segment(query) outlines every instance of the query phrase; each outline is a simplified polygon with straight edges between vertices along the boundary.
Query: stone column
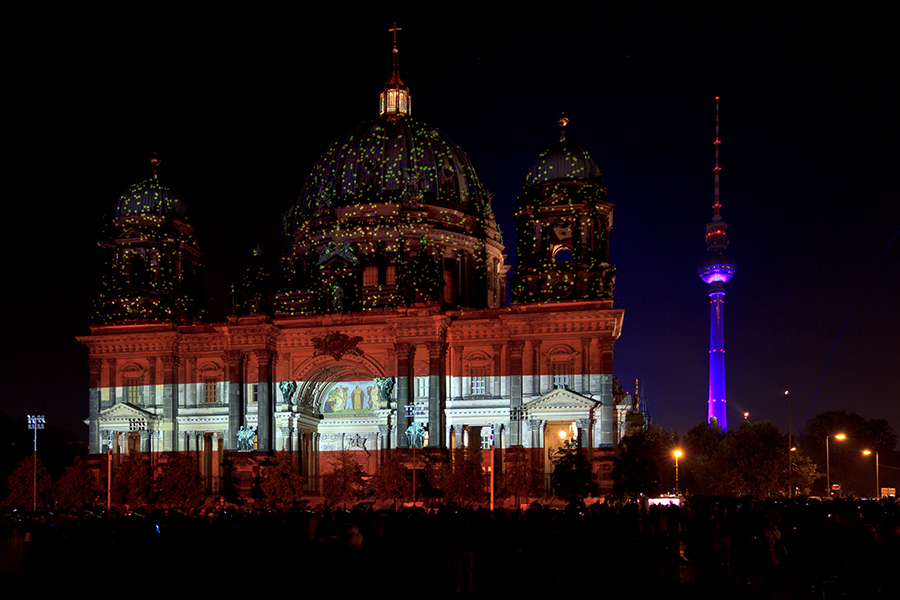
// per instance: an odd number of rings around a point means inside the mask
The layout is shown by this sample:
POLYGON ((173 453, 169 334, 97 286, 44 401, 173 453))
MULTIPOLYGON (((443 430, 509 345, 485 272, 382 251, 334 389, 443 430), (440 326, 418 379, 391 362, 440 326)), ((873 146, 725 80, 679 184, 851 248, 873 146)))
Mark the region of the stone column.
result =
POLYGON ((147 430, 139 430, 140 446, 140 451, 149 455, 152 451, 151 446, 151 432, 147 430))
POLYGON ((464 347, 461 345, 452 345, 452 352, 451 379, 451 395, 453 401, 461 401, 463 393, 462 389, 463 361, 462 363, 464 347))
POLYGON ((581 356, 581 390, 583 394, 588 395, 592 394, 591 383, 590 347, 592 339, 588 337, 581 338, 582 349, 581 356))
MULTIPOLYGON (((271 381, 272 365, 275 359, 274 353, 269 350, 259 350, 255 352, 257 358, 258 366, 257 405, 259 430, 258 441, 258 451, 272 451, 276 449, 275 442, 274 411, 274 386, 271 381)), ((244 402, 240 402, 243 410, 244 402)))
POLYGON ((541 365, 542 359, 541 350, 542 340, 538 339, 534 339, 531 341, 532 347, 532 374, 533 382, 532 386, 533 394, 538 397, 542 395, 541 380, 541 365))
POLYGON ((187 357, 185 363, 185 376, 184 380, 185 386, 185 393, 186 397, 184 403, 186 407, 193 408, 197 408, 197 357, 187 357))
POLYGON ((281 450, 287 452, 292 452, 291 441, 291 436, 292 430, 290 426, 283 426, 279 428, 281 435, 281 439, 282 445, 281 450))
POLYGON ((492 389, 493 398, 497 399, 501 398, 502 359, 502 354, 503 344, 493 344, 492 347, 494 353, 493 368, 493 391, 492 389))
POLYGON ((614 409, 612 394, 612 361, 613 357, 612 346, 614 341, 601 344, 599 348, 600 361, 599 372, 601 374, 599 392, 601 405, 599 409, 600 435, 599 446, 611 446, 613 442, 614 409))
POLYGON ((413 418, 406 416, 406 407, 412 403, 413 384, 412 379, 412 346, 408 343, 395 343, 394 347, 397 355, 397 418, 398 428, 397 443, 399 448, 407 448, 406 429, 412 424, 413 418))
POLYGON ((429 354, 429 406, 428 410, 429 426, 429 447, 441 448, 446 447, 444 434, 446 386, 446 346, 441 342, 428 342, 426 346, 429 354))
POLYGON ((463 425, 457 424, 453 426, 455 442, 454 448, 460 448, 464 447, 465 443, 465 426, 463 425))
POLYGON ((100 435, 98 418, 101 410, 102 365, 102 361, 98 359, 89 359, 88 363, 89 369, 89 454, 96 454, 105 451, 100 435))
POLYGON ((226 379, 228 383, 228 427, 226 439, 226 448, 235 451, 238 447, 236 433, 244 423, 244 405, 242 395, 242 371, 241 364, 244 357, 242 352, 235 350, 225 351, 226 373, 226 379))
POLYGON ((101 404, 103 410, 116 404, 116 391, 117 387, 116 364, 116 359, 113 358, 109 359, 103 359, 104 363, 107 368, 107 377, 108 381, 107 388, 107 401, 102 403, 101 404))
POLYGON ((165 367, 163 367, 163 378, 159 377, 160 370, 158 364, 167 357, 157 357, 148 359, 149 366, 148 370, 149 386, 147 386, 147 393, 146 398, 143 398, 143 404, 148 407, 156 408, 161 406, 165 412, 165 367), (163 399, 159 398, 157 393, 161 383, 163 390, 163 399))
POLYGON ((173 451, 176 446, 175 438, 176 430, 176 421, 178 402, 178 369, 180 361, 176 355, 161 356, 161 361, 163 365, 163 382, 162 398, 163 420, 160 433, 162 434, 161 451, 173 451))
POLYGON ((591 419, 578 419, 575 421, 577 430, 579 447, 583 449, 592 447, 591 434, 592 428, 591 423, 591 419))
POLYGON ((523 406, 523 398, 522 381, 524 341, 509 341, 507 354, 508 364, 507 372, 509 379, 510 401, 511 414, 510 418, 511 424, 510 445, 521 445, 525 442, 522 436, 523 406))

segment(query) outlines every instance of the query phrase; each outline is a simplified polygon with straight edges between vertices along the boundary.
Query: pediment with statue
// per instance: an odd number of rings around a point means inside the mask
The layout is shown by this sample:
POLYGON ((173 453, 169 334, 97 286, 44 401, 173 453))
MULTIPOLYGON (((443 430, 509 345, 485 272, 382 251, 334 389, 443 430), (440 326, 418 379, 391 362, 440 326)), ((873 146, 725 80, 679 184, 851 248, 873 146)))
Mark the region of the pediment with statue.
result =
POLYGON ((101 424, 110 425, 121 425, 141 423, 145 426, 157 420, 157 417, 152 413, 129 403, 122 402, 100 412, 98 416, 98 420, 101 424))
POLYGON ((589 417, 594 410, 600 406, 600 402, 567 389, 557 389, 524 405, 525 412, 530 419, 551 420, 563 420, 589 417))

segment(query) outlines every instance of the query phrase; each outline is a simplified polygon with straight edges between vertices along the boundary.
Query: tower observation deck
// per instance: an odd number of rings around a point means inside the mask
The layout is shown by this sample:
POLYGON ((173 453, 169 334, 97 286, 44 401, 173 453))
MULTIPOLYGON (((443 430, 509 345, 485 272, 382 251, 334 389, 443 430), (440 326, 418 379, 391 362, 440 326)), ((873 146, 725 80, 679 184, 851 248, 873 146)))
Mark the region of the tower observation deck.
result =
POLYGON ((714 143, 716 148, 714 211, 712 221, 707 224, 706 229, 707 252, 698 265, 698 274, 702 280, 710 286, 709 291, 711 313, 709 365, 708 412, 708 423, 715 419, 724 431, 727 427, 727 417, 725 373, 724 324, 724 284, 730 280, 736 271, 735 261, 728 249, 728 242, 726 238, 727 225, 720 215, 719 181, 720 171, 718 156, 720 142, 719 137, 719 97, 716 97, 716 138, 714 143))

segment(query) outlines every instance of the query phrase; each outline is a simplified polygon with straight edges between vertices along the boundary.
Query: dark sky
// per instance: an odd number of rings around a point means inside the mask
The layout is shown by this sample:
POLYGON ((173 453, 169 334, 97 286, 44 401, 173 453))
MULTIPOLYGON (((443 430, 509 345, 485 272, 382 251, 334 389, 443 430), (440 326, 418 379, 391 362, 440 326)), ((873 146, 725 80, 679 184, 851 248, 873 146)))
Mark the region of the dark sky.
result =
POLYGON ((274 255, 280 242, 281 216, 291 205, 316 158, 353 126, 376 115, 378 89, 390 74, 390 23, 400 24, 401 75, 412 91, 413 116, 443 130, 465 149, 490 192, 513 265, 515 245, 511 216, 523 175, 540 150, 558 138, 556 119, 562 109, 571 120, 566 137, 588 148, 602 169, 616 213, 610 251, 618 269, 616 305, 625 310, 623 334, 616 347, 614 370, 629 392, 640 377, 655 422, 681 433, 706 418, 709 324, 707 286, 695 275, 713 199, 715 95, 721 96, 721 200, 738 272, 726 288, 725 328, 729 421, 736 425, 744 411, 787 428, 784 389, 792 390, 794 431, 802 427, 833 346, 854 300, 860 295, 822 381, 812 414, 839 408, 900 425, 900 240, 872 268, 899 229, 896 41, 883 14, 805 12, 789 8, 772 14, 750 4, 729 18, 720 9, 642 6, 583 10, 562 3, 522 4, 513 13, 443 7, 438 18, 404 12, 355 14, 346 5, 333 10, 276 12, 185 9, 31 15, 17 17, 5 87, 14 109, 7 111, 3 313, 5 317, 0 408, 15 420, 32 411, 86 436, 88 352, 73 339, 88 332, 90 303, 98 286, 97 242, 123 191, 149 174, 148 157, 157 151, 164 162, 160 177, 186 202, 207 258, 208 300, 213 318, 226 314, 228 285, 239 280, 256 243, 274 255))

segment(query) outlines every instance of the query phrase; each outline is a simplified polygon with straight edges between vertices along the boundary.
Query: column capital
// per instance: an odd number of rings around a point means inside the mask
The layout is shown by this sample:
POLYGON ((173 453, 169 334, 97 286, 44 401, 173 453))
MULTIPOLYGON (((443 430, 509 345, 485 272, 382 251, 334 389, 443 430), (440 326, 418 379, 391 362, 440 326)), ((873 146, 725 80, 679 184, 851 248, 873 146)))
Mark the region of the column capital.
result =
POLYGON ((508 353, 513 354, 521 355, 524 351, 525 341, 519 340, 512 340, 507 343, 508 353))

